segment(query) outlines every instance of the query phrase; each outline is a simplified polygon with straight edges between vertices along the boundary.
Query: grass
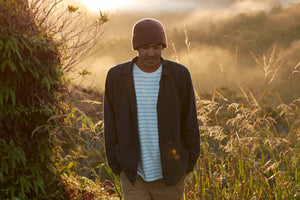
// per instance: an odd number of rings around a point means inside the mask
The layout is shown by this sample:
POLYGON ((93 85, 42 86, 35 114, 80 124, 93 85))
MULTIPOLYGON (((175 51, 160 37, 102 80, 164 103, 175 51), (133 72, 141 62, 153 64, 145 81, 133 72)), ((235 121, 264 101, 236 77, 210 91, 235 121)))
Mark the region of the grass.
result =
MULTIPOLYGON (((270 199, 279 200, 295 200, 300 199, 300 116, 299 112, 300 102, 299 97, 285 104, 281 99, 279 90, 273 85, 282 65, 279 58, 280 54, 276 55, 274 49, 268 59, 264 54, 261 61, 252 53, 253 58, 262 69, 263 74, 260 86, 250 90, 238 82, 239 91, 233 91, 228 88, 218 88, 211 93, 196 93, 197 107, 201 141, 200 157, 193 172, 187 176, 184 197, 189 200, 205 200, 209 199, 216 200, 260 200, 270 199)), ((104 184, 100 173, 95 173, 97 177, 93 183, 81 177, 72 177, 64 180, 71 180, 68 185, 74 187, 73 191, 81 192, 75 199, 86 199, 78 197, 85 191, 90 191, 87 199, 122 198, 121 186, 118 179, 109 169, 104 160, 98 167, 90 167, 95 171, 100 171, 99 166, 106 171, 110 178, 109 184, 104 184), (100 195, 101 188, 106 188, 100 195), (81 183, 85 183, 78 187, 75 186, 81 183)), ((294 68, 290 75, 291 85, 294 84, 295 76, 299 76, 299 62, 294 68)), ((92 133, 102 142, 102 128, 92 133)), ((91 127, 95 127, 95 124, 91 123, 91 127)))
POLYGON ((292 103, 293 109, 287 105, 279 105, 278 110, 281 115, 291 122, 288 133, 282 135, 276 131, 275 127, 276 121, 260 109, 253 106, 252 109, 247 108, 245 104, 237 103, 231 103, 227 105, 220 111, 220 104, 214 101, 198 100, 199 112, 199 118, 202 123, 200 127, 201 133, 201 155, 197 163, 196 169, 193 174, 189 176, 186 186, 185 195, 186 199, 300 199, 300 147, 300 122, 297 103, 300 104, 299 99, 292 103), (212 122, 208 116, 215 115, 224 115, 224 113, 234 115, 228 118, 222 127, 212 122), (289 108, 287 114, 285 107, 289 108))
MULTIPOLYGON (((300 116, 299 112, 300 104, 300 98, 294 100, 287 104, 283 103, 276 88, 272 85, 281 64, 275 57, 275 49, 271 54, 269 60, 265 55, 261 66, 265 75, 261 81, 261 88, 256 88, 256 91, 251 90, 237 83, 240 90, 239 92, 232 91, 228 88, 215 89, 211 94, 197 94, 197 103, 198 119, 200 123, 201 149, 201 153, 194 171, 187 178, 185 189, 185 199, 192 200, 205 200, 210 199, 217 200, 221 199, 228 200, 250 200, 263 200, 267 199, 282 200, 295 200, 300 199, 300 116)), ((116 186, 120 187, 118 181, 115 181, 116 186)), ((297 70, 299 64, 293 69, 297 70)))
MULTIPOLYGON (((263 56, 264 64, 262 65, 265 75, 261 88, 253 92, 239 85, 241 95, 237 95, 228 88, 223 88, 219 90, 215 90, 212 95, 198 95, 197 101, 198 117, 200 122, 201 140, 201 154, 193 174, 189 175, 186 183, 185 194, 185 199, 246 199, 273 199, 277 200, 290 199, 300 199, 300 117, 299 112, 300 102, 300 98, 294 100, 288 104, 284 104, 278 96, 278 92, 272 88, 272 83, 280 67, 278 60, 274 59, 274 51, 273 51, 268 62, 266 56, 263 56)), ((297 69, 299 64, 294 68, 297 69)))

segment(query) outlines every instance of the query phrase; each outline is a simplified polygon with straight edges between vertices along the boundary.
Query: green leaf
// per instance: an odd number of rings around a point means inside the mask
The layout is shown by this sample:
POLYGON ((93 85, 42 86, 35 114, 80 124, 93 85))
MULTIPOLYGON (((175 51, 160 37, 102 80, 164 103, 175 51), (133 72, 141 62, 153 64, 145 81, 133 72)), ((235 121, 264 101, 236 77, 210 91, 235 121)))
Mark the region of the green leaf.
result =
POLYGON ((32 54, 32 48, 30 47, 29 46, 26 41, 25 39, 27 38, 27 35, 23 35, 24 40, 23 38, 22 41, 23 42, 22 47, 24 45, 29 52, 30 52, 30 57, 32 54))
POLYGON ((20 162, 24 165, 26 165, 26 157, 24 152, 22 148, 18 148, 17 152, 19 160, 19 162, 20 162))
POLYGON ((77 73, 80 73, 78 74, 83 76, 90 75, 91 75, 91 72, 90 72, 85 69, 82 71, 77 73))
MULTIPOLYGON (((43 188, 45 188, 43 180, 44 179, 40 176, 38 176, 36 182, 34 182, 34 186, 36 183, 37 187, 39 187, 42 191, 45 196, 46 194, 45 189, 43 188)), ((38 195, 38 190, 37 193, 38 195)))
POLYGON ((22 58, 19 52, 18 46, 18 42, 13 36, 12 39, 12 44, 13 48, 12 49, 14 53, 16 53, 20 61, 22 61, 22 58))
POLYGON ((19 200, 19 198, 15 197, 15 192, 16 188, 14 186, 10 186, 6 189, 8 189, 9 192, 10 190, 11 198, 13 200, 19 200))
POLYGON ((34 57, 33 57, 35 64, 35 65, 40 66, 42 65, 40 60, 38 58, 34 57))
POLYGON ((7 160, 2 158, 1 163, 1 169, 2 173, 5 172, 3 173, 8 174, 8 167, 7 160))
POLYGON ((11 60, 7 60, 7 64, 10 68, 12 72, 16 72, 17 70, 17 68, 13 61, 10 59, 11 60))
POLYGON ((32 75, 34 77, 37 79, 39 79, 40 76, 39 73, 38 73, 31 68, 28 68, 29 71, 32 75))
POLYGON ((68 5, 68 10, 70 13, 75 12, 79 9, 79 7, 75 7, 70 5, 68 5))
POLYGON ((71 162, 69 163, 67 168, 69 169, 74 165, 73 162, 71 162))
POLYGON ((39 154, 40 157, 42 162, 44 162, 46 154, 46 149, 45 148, 41 148, 39 154))
POLYGON ((3 60, 0 67, 2 72, 4 72, 5 68, 6 68, 6 64, 7 60, 3 60))
POLYGON ((4 46, 3 40, 2 42, 0 39, 0 50, 2 50, 4 46))
POLYGON ((9 39, 6 43, 5 48, 4 55, 8 58, 12 57, 11 56, 12 43, 9 39))
POLYGON ((10 90, 10 95, 13 105, 15 105, 16 101, 16 96, 14 91, 10 89, 9 92, 10 90))
POLYGON ((0 171, 0 182, 2 182, 4 177, 4 175, 2 171, 0 171))
POLYGON ((23 193, 19 193, 19 197, 18 195, 19 199, 24 200, 22 199, 27 199, 25 194, 23 193))
POLYGON ((34 189, 36 194, 38 195, 38 189, 40 186, 38 181, 34 181, 34 189))
POLYGON ((10 94, 9 90, 11 89, 8 88, 4 88, 4 90, 5 102, 8 102, 9 96, 9 92, 10 94))
POLYGON ((26 70, 22 62, 19 63, 21 68, 23 71, 24 72, 26 72, 26 70))
POLYGON ((50 82, 48 78, 46 77, 44 77, 41 82, 42 84, 46 85, 47 89, 50 90, 50 82))

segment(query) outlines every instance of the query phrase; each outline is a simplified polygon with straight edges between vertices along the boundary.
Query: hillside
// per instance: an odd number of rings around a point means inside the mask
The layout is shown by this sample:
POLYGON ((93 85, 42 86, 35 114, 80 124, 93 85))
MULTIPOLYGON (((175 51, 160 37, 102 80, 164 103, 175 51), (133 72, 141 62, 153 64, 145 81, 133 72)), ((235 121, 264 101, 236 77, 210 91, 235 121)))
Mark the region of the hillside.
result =
MULTIPOLYGON (((106 40, 101 42, 95 52, 80 68, 85 68, 92 73, 91 77, 85 82, 86 87, 95 87, 103 89, 104 82, 107 70, 115 64, 129 60, 136 55, 131 46, 131 28, 134 22, 143 17, 154 17, 160 20, 164 23, 168 35, 169 47, 163 51, 164 58, 178 60, 192 70, 193 80, 198 91, 211 91, 215 88, 224 87, 228 87, 237 90, 236 82, 244 83, 246 87, 257 87, 257 80, 266 75, 265 64, 270 61, 269 65, 270 70, 278 70, 274 75, 279 76, 275 84, 279 87, 285 87, 283 96, 292 99, 299 94, 298 90, 299 86, 298 79, 293 80, 295 84, 291 87, 285 80, 291 78, 291 74, 299 61, 300 40, 300 15, 298 11, 300 8, 300 4, 293 4, 288 7, 274 7, 271 9, 263 11, 240 12, 228 14, 224 11, 216 17, 207 18, 207 11, 196 10, 192 13, 185 12, 175 13, 164 13, 160 14, 150 13, 116 13, 111 15, 110 23, 107 27, 106 40), (186 41, 191 45, 187 48, 186 41)), ((216 14, 216 10, 211 14, 216 14)))

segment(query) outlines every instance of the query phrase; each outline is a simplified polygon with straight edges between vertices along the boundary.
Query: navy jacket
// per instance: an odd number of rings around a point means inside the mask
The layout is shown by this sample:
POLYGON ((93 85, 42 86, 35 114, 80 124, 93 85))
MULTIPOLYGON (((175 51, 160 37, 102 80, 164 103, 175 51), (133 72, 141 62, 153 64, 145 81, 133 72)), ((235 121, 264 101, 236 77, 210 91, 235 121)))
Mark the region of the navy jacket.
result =
MULTIPOLYGON (((182 65, 171 61, 162 59, 162 72, 158 97, 157 107, 159 140, 163 177, 166 185, 174 185, 187 173, 192 171, 199 155, 200 149, 200 140, 194 92, 190 75, 188 69, 182 65)), ((110 69, 107 75, 105 86, 104 109, 104 124, 105 144, 106 154, 109 166, 116 175, 123 171, 134 186, 136 180, 138 164, 140 156, 140 149, 137 116, 137 108, 132 69, 137 57, 130 62, 120 64, 110 69)))

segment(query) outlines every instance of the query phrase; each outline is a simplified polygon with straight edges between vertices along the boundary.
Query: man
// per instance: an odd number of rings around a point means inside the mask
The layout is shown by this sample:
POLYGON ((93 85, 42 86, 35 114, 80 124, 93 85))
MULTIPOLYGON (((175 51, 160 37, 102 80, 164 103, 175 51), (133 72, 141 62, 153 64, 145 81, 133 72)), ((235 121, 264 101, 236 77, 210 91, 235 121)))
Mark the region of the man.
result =
POLYGON ((132 42, 134 50, 138 51, 138 56, 131 61, 117 65, 109 70, 105 85, 104 111, 105 143, 106 153, 109 166, 115 174, 120 175, 121 182, 125 198, 129 200, 178 200, 183 198, 185 175, 192 171, 199 155, 200 147, 199 131, 198 126, 194 92, 190 75, 188 69, 182 65, 162 58, 162 50, 167 47, 165 31, 161 23, 154 19, 147 18, 139 21, 134 25, 132 42))

